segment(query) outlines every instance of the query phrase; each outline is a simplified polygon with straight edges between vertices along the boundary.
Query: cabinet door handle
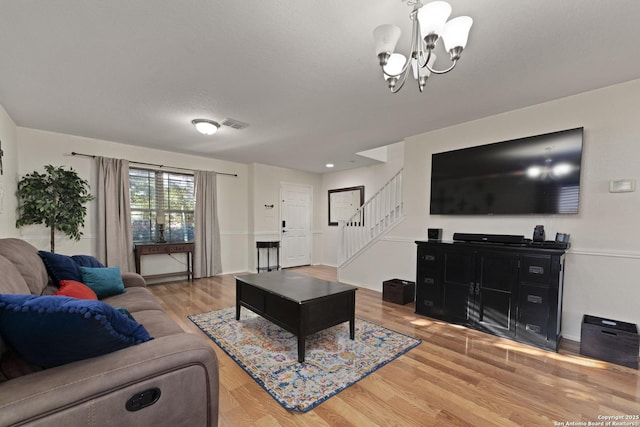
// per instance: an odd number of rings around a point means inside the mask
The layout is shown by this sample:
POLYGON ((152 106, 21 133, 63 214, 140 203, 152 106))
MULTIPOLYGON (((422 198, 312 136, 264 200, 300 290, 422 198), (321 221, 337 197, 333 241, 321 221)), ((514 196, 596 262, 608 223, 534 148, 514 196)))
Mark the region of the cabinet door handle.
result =
POLYGON ((434 279, 428 277, 424 279, 424 283, 426 284, 430 284, 431 285, 435 283, 434 279))
POLYGON ((532 274, 544 274, 544 267, 538 266, 529 266, 528 271, 532 274))
POLYGON ((480 284, 478 283, 476 283, 475 291, 476 295, 479 295, 480 293, 480 284))
POLYGON ((475 286, 474 282, 470 282, 470 286, 469 291, 470 294, 474 294, 474 284, 475 286))
POLYGON ((541 296, 533 295, 528 295, 527 297, 527 301, 536 304, 541 304, 542 302, 542 298, 541 296))

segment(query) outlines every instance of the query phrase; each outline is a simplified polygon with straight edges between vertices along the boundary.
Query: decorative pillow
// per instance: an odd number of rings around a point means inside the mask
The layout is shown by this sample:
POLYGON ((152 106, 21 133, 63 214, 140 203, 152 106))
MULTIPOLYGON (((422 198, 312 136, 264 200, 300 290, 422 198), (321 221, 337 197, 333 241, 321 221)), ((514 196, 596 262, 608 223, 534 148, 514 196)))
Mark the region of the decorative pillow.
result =
POLYGON ((135 321, 135 319, 127 309, 123 307, 114 307, 115 309, 132 320, 135 321))
POLYGON ((54 284, 57 286, 61 280, 73 280, 82 282, 82 273, 78 264, 69 256, 54 253, 45 251, 38 251, 38 253, 44 262, 46 269, 54 284))
POLYGON ((82 273, 82 279, 81 281, 94 291, 99 299, 114 295, 120 294, 125 292, 125 290, 119 267, 101 268, 83 267, 79 267, 82 273))
POLYGON ((88 255, 74 255, 70 258, 79 266, 98 268, 104 268, 105 266, 96 258, 92 256, 88 255))
POLYGON ((49 275, 56 286, 63 280, 73 280, 82 282, 82 272, 79 267, 105 268, 105 266, 98 260, 94 257, 89 255, 78 255, 68 256, 45 251, 37 251, 42 259, 49 275))
POLYGON ((80 299, 97 300, 98 298, 95 292, 90 288, 83 283, 77 281, 71 280, 61 280, 59 290, 54 293, 54 295, 61 296, 65 296, 72 297, 80 299))
POLYGON ((83 300, 61 296, 14 295, 0 294, 0 332, 6 341, 24 360, 37 366, 47 368, 105 354, 147 341, 152 339, 145 328, 102 301, 83 300))

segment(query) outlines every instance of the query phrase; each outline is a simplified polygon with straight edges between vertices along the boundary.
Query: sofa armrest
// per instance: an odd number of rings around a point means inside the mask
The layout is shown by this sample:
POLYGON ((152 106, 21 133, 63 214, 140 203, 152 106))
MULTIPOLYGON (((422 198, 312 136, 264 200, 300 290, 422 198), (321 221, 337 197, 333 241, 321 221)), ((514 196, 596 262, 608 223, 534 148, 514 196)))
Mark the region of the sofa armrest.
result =
POLYGON ((0 384, 0 425, 31 423, 36 426, 55 425, 89 425, 96 426, 129 425, 199 425, 216 426, 218 415, 218 387, 219 383, 217 359, 214 351, 209 342, 196 334, 184 333, 159 338, 105 355, 44 370, 17 378, 0 384), (159 399, 154 404, 135 411, 126 410, 126 404, 132 397, 153 389, 159 389, 159 399))
POLYGON ((146 287, 146 282, 144 278, 140 274, 131 272, 122 272, 121 274, 122 278, 125 288, 130 287, 146 287))

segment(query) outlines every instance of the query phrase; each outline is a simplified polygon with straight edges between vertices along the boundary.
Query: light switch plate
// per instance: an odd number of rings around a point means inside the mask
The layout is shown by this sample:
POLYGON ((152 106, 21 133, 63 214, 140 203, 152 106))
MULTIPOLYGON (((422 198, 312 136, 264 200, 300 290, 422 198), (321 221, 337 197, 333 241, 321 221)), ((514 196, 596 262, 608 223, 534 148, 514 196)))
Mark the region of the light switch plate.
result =
POLYGON ((634 192, 636 187, 636 183, 634 179, 622 179, 618 180, 611 180, 609 186, 609 192, 613 193, 630 192, 634 192))

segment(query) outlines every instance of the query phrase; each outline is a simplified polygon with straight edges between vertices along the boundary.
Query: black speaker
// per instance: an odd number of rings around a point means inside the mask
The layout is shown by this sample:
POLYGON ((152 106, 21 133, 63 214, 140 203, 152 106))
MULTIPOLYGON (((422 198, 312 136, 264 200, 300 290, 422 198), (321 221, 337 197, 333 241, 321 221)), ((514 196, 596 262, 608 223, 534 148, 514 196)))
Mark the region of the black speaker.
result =
POLYGON ((525 239, 523 235, 505 235, 473 233, 453 233, 453 241, 478 242, 489 243, 512 244, 520 244, 524 243, 525 239))
POLYGON ((544 242, 545 240, 545 233, 544 226, 542 225, 536 225, 534 229, 533 236, 533 241, 536 242, 544 242))
POLYGON ((438 228, 429 228, 428 231, 428 240, 431 241, 440 241, 442 238, 442 229, 438 228))

